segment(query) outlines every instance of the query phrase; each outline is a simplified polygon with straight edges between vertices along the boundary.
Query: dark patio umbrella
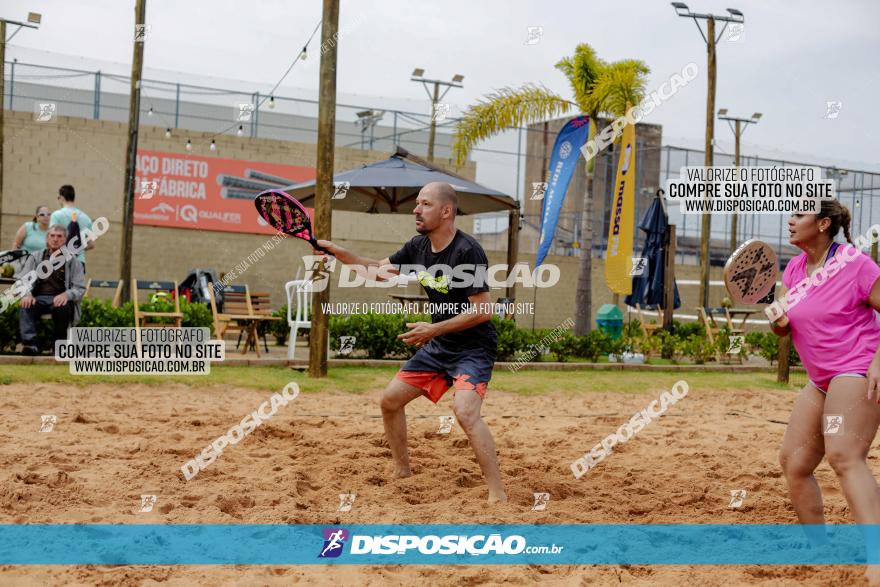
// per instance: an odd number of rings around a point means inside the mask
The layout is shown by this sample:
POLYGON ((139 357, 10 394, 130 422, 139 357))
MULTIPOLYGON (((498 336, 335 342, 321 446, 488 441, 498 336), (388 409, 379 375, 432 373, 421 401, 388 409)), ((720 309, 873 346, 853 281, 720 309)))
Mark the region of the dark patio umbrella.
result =
MULTIPOLYGON (((331 199, 333 210, 341 210, 374 213, 412 213, 419 190, 428 183, 438 181, 450 183, 459 197, 459 214, 470 214, 517 209, 517 204, 514 199, 502 193, 483 186, 436 167, 411 155, 399 146, 389 159, 364 165, 359 168, 334 174, 333 183, 349 182, 348 188, 344 198, 331 199)), ((282 188, 306 207, 314 207, 315 179, 282 188)))
MULTIPOLYGON (((649 207, 639 225, 640 229, 646 233, 646 240, 640 256, 647 259, 647 266, 642 275, 633 277, 632 288, 632 293, 625 298, 625 303, 632 307, 638 304, 643 308, 651 309, 664 304, 665 239, 668 228, 668 222, 660 197, 656 197, 649 207)), ((679 308, 681 304, 677 287, 673 282, 675 290, 673 309, 679 308)))

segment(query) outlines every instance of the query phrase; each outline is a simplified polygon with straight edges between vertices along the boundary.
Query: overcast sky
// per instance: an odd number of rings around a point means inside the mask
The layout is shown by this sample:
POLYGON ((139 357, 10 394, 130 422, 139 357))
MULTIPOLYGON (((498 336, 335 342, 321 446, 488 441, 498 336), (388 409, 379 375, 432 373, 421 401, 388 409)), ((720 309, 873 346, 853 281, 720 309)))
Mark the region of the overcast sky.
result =
MULTIPOLYGON (((698 77, 645 119, 663 125, 664 143, 699 148, 705 139, 706 47, 692 20, 677 17, 668 2, 660 0, 618 2, 494 0, 484 1, 341 0, 338 89, 344 99, 362 96, 365 103, 429 112, 424 88, 408 80, 413 67, 423 67, 427 76, 448 79, 457 72, 465 76, 464 89, 451 90, 445 101, 459 109, 497 88, 536 82, 567 97, 571 95, 568 83, 553 65, 581 42, 589 42, 606 61, 638 57, 651 68, 650 90, 692 61, 700 67, 698 77), (542 26, 544 34, 538 44, 526 44, 527 27, 542 26)), ((761 111, 764 118, 744 134, 742 151, 880 171, 876 109, 880 86, 880 37, 877 33, 880 3, 874 0, 801 0, 788 2, 760 0, 693 0, 689 5, 693 11, 723 14, 729 5, 745 13, 745 28, 737 42, 723 37, 718 46, 717 105, 740 117, 761 111), (836 119, 825 118, 827 101, 839 101, 843 105, 836 119)), ((322 16, 320 1, 147 0, 147 22, 152 26, 144 60, 147 72, 171 71, 188 76, 217 78, 266 87, 277 81, 322 16)), ((65 65, 113 61, 130 70, 135 0, 3 0, 0 16, 24 21, 29 10, 43 13, 41 29, 20 31, 8 48, 7 57, 49 63, 62 61, 57 54, 73 56, 65 65)), ((312 44, 310 58, 296 66, 278 94, 293 95, 317 91, 319 35, 312 44)), ((715 125, 721 151, 732 152, 732 132, 721 124, 715 125)))

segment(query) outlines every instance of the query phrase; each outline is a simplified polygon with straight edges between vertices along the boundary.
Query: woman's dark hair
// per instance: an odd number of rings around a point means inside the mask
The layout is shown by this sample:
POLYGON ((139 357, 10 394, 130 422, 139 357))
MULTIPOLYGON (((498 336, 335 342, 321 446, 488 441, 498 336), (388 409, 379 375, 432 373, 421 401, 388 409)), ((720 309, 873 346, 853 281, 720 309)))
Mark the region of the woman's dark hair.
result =
POLYGON ((35 229, 38 227, 38 215, 41 208, 46 208, 48 211, 48 206, 42 205, 37 206, 37 207, 32 221, 35 229))
POLYGON ((829 230, 829 236, 833 241, 842 227, 847 242, 853 244, 850 233, 851 219, 851 214, 848 208, 836 200, 822 200, 820 210, 816 219, 829 218, 831 222, 829 230))

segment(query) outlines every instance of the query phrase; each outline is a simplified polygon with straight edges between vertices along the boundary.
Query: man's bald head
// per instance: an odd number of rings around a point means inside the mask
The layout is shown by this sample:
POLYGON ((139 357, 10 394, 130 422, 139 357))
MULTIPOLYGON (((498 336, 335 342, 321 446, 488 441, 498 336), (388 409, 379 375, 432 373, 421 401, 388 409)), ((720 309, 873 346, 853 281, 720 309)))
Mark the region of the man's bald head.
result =
POLYGON ((421 193, 428 194, 437 199, 441 205, 451 205, 452 209, 452 215, 455 216, 458 209, 458 197, 451 185, 445 182, 432 182, 427 184, 422 188, 421 193))
POLYGON ((453 227, 458 206, 458 198, 452 186, 444 182, 431 182, 421 189, 416 199, 416 205, 413 211, 416 221, 416 230, 421 234, 429 234, 436 230, 447 230, 453 227))

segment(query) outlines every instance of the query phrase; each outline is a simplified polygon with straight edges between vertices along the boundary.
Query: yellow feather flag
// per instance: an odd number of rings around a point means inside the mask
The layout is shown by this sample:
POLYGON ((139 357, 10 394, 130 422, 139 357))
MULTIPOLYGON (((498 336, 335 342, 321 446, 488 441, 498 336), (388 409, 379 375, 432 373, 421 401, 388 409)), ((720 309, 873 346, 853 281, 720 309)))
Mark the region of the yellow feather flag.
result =
POLYGON ((605 263, 605 276, 606 282, 612 292, 618 294, 630 294, 632 286, 632 263, 634 236, 634 216, 636 175, 635 130, 633 125, 627 124, 623 130, 620 146, 620 156, 615 180, 605 263))

